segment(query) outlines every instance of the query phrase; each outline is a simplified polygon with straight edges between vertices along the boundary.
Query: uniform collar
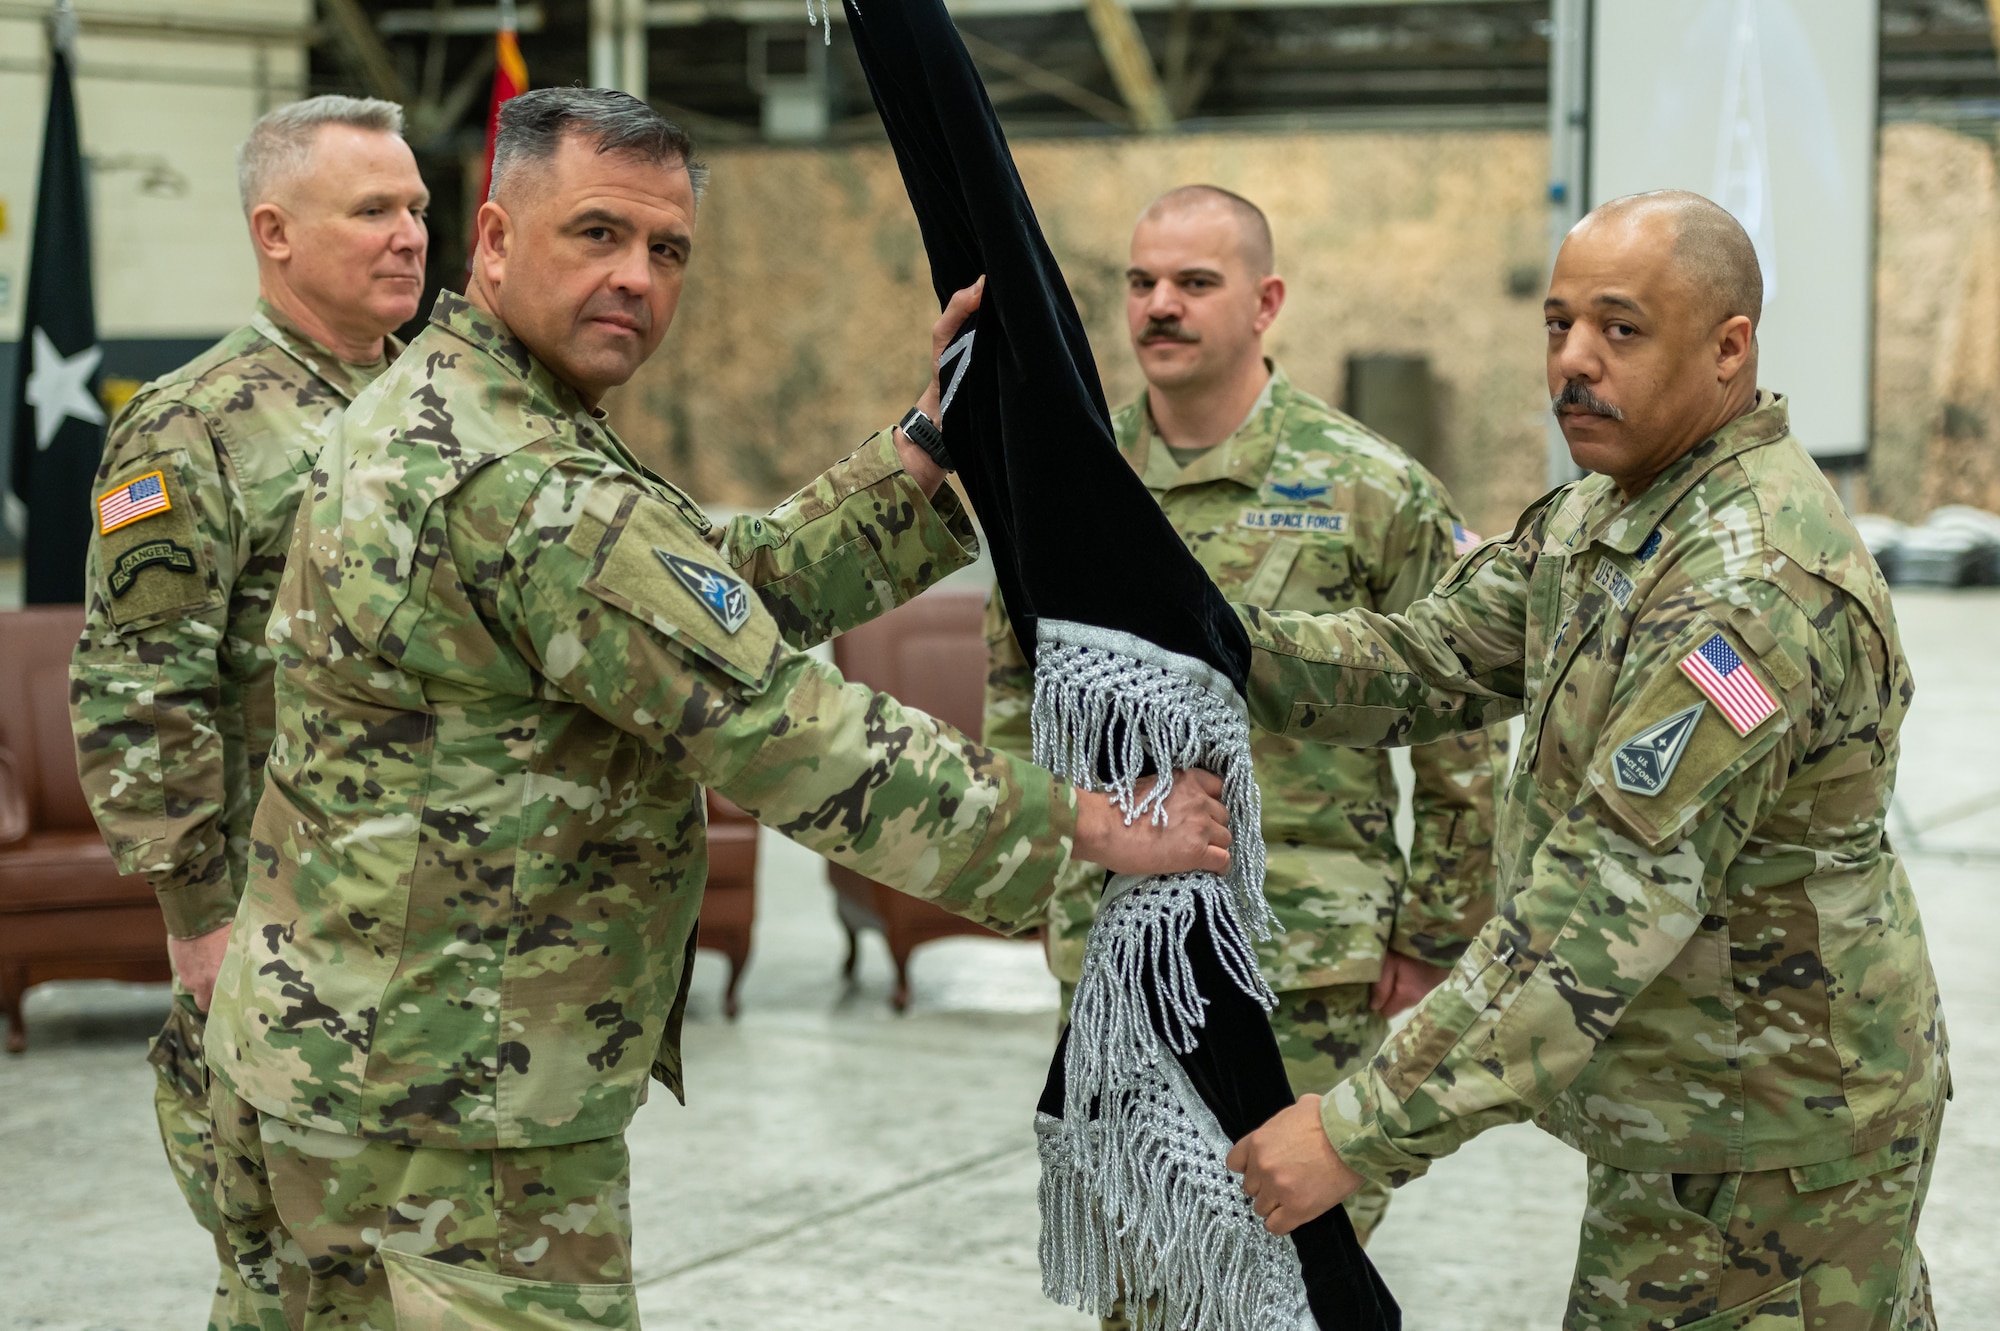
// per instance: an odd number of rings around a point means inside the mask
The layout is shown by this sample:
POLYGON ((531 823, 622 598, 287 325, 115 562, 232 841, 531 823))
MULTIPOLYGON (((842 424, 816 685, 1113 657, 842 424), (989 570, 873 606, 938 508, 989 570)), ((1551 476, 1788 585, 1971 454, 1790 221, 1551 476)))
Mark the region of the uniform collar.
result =
POLYGON ((600 422, 603 414, 589 409, 576 391, 538 360, 498 317, 477 306, 458 293, 440 290, 428 321, 481 350, 530 388, 535 405, 556 414, 580 415, 600 422))
POLYGON ((355 365, 344 361, 293 326, 273 305, 259 297, 251 323, 258 333, 330 387, 348 403, 401 353, 404 344, 391 335, 384 338, 384 358, 379 364, 355 365))
POLYGON ((1119 414, 1115 434, 1120 448, 1149 489, 1156 492, 1226 480, 1254 490, 1262 484, 1270 468, 1287 415, 1298 395, 1282 368, 1267 357, 1270 378, 1243 423, 1230 436, 1183 469, 1159 441, 1145 394, 1119 414))
MULTIPOLYGON (((1750 450, 1780 440, 1789 434, 1788 402, 1783 395, 1760 389, 1753 409, 1732 421, 1668 466, 1642 495, 1616 509, 1591 535, 1592 540, 1628 555, 1639 550, 1695 485, 1723 463, 1750 450)), ((1605 477, 1609 495, 1616 498, 1618 491, 1605 477)))

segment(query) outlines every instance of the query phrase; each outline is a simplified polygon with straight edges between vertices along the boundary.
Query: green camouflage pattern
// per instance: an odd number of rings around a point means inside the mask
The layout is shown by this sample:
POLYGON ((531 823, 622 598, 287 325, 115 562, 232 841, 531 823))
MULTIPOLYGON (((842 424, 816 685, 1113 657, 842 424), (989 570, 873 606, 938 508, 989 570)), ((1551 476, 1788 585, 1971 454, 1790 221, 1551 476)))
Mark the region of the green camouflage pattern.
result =
POLYGON ((1669 1331, 1669 1327, 1740 1331, 1793 1331, 1836 1327, 1844 1331, 1936 1331, 1927 1270, 1915 1236, 1933 1167, 1941 1115, 1934 1114, 1926 1133, 1896 1142, 1887 1168, 1856 1178, 1809 1168, 1726 1174, 1642 1173, 1591 1162, 1578 1262, 1564 1326, 1572 1331, 1669 1331))
MULTIPOLYGON (((1386 753, 1322 746, 1261 729, 1252 735, 1269 863, 1265 891, 1281 925, 1277 936, 1258 945, 1260 968, 1275 991, 1371 982, 1388 950, 1438 965, 1451 965, 1492 912, 1492 848, 1496 763, 1504 754, 1504 733, 1452 735, 1414 750, 1414 838, 1407 864, 1396 839, 1397 786, 1386 753)), ((1203 567, 1229 599, 1278 610, 1330 613, 1358 606, 1395 614, 1426 593, 1455 559, 1458 516, 1441 485, 1397 447, 1295 386, 1275 364, 1264 395, 1234 435, 1183 468, 1157 440, 1143 396, 1114 417, 1117 444, 1203 567)), ((987 609, 989 655, 984 737, 995 748, 1027 756, 1032 674, 995 594, 987 609)), ((1076 981, 1102 875, 1083 867, 1057 891, 1046 922, 1057 977, 1076 981)))
POLYGON ((578 1328, 638 1328, 639 1321, 632 1278, 628 1151, 621 1137, 534 1148, 463 1150, 366 1139, 303 1126, 261 1113, 219 1085, 213 1106, 221 1168, 216 1191, 226 1239, 239 1273, 225 1325, 248 1330, 349 1327, 409 1331, 506 1327, 521 1331, 573 1331, 578 1328))
MULTIPOLYGON (((1371 984, 1349 984, 1310 989, 1277 991, 1277 1004, 1268 1016, 1293 1094, 1320 1093, 1365 1068, 1383 1044, 1389 1029, 1388 1019, 1369 1007, 1371 984)), ((1359 1240, 1366 1245, 1385 1215, 1393 1191, 1385 1183, 1369 1179, 1342 1203, 1359 1240)))
POLYGON ((491 316, 447 292, 403 358, 354 404, 316 469, 269 633, 278 657, 278 729, 253 837, 251 878, 218 982, 207 1046, 212 1073, 258 1110, 304 1127, 462 1150, 556 1145, 620 1134, 645 1096, 649 1072, 681 1095, 680 1028, 706 868, 703 785, 815 852, 982 922, 1008 928, 1039 912, 1073 844, 1075 795, 1067 785, 855 684, 797 650, 891 608, 974 556, 972 527, 948 489, 927 501, 882 433, 774 512, 715 526, 687 496, 641 467, 603 421, 491 316))
POLYGON ((210 1083, 203 1051, 205 1020, 189 994, 176 991, 166 1025, 150 1044, 148 1059, 155 1069, 154 1104, 156 1121, 171 1172, 193 1216, 218 1244, 219 1274, 209 1322, 210 1331, 237 1331, 229 1316, 240 1300, 232 1253, 226 1245, 215 1200, 217 1169, 209 1113, 210 1083))
POLYGON ((1601 475, 1556 490, 1528 511, 1511 537, 1485 542, 1404 615, 1285 616, 1241 606, 1254 646, 1249 703, 1256 722, 1297 737, 1380 745, 1425 741, 1526 711, 1523 746, 1499 815, 1500 912, 1369 1068, 1322 1101, 1328 1137, 1359 1173, 1400 1183, 1484 1128, 1529 1117, 1594 1160, 1626 1170, 1725 1174, 1875 1158, 1920 1131, 1943 1085, 1947 1043, 1916 901, 1883 829, 1912 685, 1886 586, 1830 487, 1790 430, 1784 399, 1763 393, 1754 409, 1684 455, 1631 503, 1601 475), (1743 735, 1680 666, 1719 633, 1771 700, 1773 711, 1743 735), (1642 737, 1693 714, 1676 757, 1634 782, 1642 737))
POLYGON ((87 620, 72 663, 71 710, 84 792, 120 870, 149 877, 173 937, 193 938, 230 923, 241 891, 254 812, 273 731, 273 659, 265 635, 307 475, 349 402, 389 364, 349 365, 283 323, 272 307, 260 302, 254 319, 196 359, 141 388, 112 421, 93 493, 96 498, 157 470, 167 484, 171 508, 91 538, 86 572, 87 620), (186 552, 183 560, 131 565, 161 544, 186 552))

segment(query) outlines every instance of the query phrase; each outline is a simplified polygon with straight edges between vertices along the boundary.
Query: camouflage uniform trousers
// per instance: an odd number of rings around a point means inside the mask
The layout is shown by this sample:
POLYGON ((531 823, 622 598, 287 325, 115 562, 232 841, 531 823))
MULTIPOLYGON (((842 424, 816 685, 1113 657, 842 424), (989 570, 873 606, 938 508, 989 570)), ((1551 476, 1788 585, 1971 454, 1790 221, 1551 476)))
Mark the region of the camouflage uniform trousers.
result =
POLYGON ((242 1305, 233 1257, 224 1243, 214 1193, 217 1172, 209 1113, 209 1077, 203 1050, 206 1017, 196 1008, 193 998, 176 983, 171 1012, 160 1034, 152 1042, 148 1057, 157 1072, 153 1101, 163 1146, 175 1180, 195 1219, 215 1239, 218 1255, 217 1288, 208 1323, 209 1331, 258 1331, 258 1324, 231 1321, 231 1310, 242 1305))
POLYGON ((268 1331, 317 1331, 361 1326, 380 1331, 623 1329, 640 1325, 631 1274, 628 1150, 622 1136, 537 1148, 471 1150, 408 1145, 303 1127, 255 1110, 218 1080, 212 1099, 218 1169, 216 1200, 246 1305, 231 1310, 235 1323, 268 1331))
MULTIPOLYGON (((1370 984, 1360 983, 1276 993, 1278 1005, 1269 1015, 1293 1094, 1323 1093, 1367 1064, 1384 1042, 1388 1029, 1388 1019, 1369 1008, 1370 984)), ((1359 1240, 1365 1245, 1381 1222, 1389 1203, 1391 1188, 1369 1182, 1343 1203, 1359 1240)), ((1121 1303, 1101 1324, 1103 1331, 1129 1331, 1132 1326, 1121 1303)), ((1066 1020, 1075 986, 1061 983, 1061 1009, 1066 1020)))
POLYGON ((1922 1140, 1896 1143, 1897 1160, 1881 1172, 1825 1187, 1793 1170, 1698 1175, 1628 1172, 1594 1161, 1589 1166, 1588 1202, 1565 1327, 1572 1331, 1667 1331, 1936 1331, 1926 1265, 1915 1240, 1918 1220, 1932 1172, 1943 1103, 1922 1140))

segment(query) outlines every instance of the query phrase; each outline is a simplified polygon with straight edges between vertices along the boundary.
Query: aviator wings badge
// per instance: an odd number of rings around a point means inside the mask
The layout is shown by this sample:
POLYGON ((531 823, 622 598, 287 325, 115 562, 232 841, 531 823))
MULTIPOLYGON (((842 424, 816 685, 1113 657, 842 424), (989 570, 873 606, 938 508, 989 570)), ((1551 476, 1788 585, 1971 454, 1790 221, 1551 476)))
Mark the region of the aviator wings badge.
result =
POLYGON ((1619 789, 1643 796, 1656 795, 1665 787, 1684 752, 1691 735, 1706 706, 1705 701, 1697 703, 1651 726, 1615 751, 1612 764, 1615 783, 1619 789))
POLYGON ((703 606, 726 632, 734 635, 750 618, 750 602, 748 590, 740 581, 711 568, 655 547, 654 553, 675 577, 703 606))

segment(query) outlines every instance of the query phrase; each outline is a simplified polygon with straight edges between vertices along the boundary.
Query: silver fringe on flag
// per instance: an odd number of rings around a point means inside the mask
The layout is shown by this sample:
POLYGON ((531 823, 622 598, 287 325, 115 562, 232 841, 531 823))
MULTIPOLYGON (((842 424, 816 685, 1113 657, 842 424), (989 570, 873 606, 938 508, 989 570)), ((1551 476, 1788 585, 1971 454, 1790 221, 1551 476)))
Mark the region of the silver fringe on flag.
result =
POLYGON ((1071 1008, 1062 1118, 1038 1114, 1043 1289, 1050 1298, 1103 1317, 1121 1297, 1134 1326, 1206 1331, 1315 1331, 1294 1245, 1266 1230, 1224 1160, 1232 1145, 1173 1055, 1195 1047, 1206 1009, 1186 954, 1195 920, 1206 918, 1222 970, 1269 1011, 1276 1000, 1258 971, 1250 939, 1270 937, 1276 923, 1262 894, 1265 857, 1245 706, 1228 678, 1202 662, 1113 630, 1045 618, 1039 621, 1032 726, 1035 761, 1083 788, 1107 792, 1126 817, 1162 820, 1175 769, 1200 766, 1221 776, 1234 840, 1230 871, 1149 877, 1113 876, 1100 901, 1071 1008), (1137 785, 1149 773, 1158 779, 1142 796, 1137 785))

